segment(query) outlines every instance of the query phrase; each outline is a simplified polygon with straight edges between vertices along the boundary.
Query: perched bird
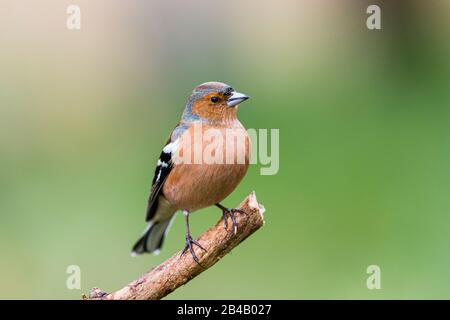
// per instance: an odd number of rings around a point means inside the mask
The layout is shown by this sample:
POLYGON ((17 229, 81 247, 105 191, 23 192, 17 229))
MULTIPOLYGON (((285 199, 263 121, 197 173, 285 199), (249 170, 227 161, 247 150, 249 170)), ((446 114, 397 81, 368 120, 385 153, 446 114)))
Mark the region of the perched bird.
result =
POLYGON ((147 228, 132 249, 133 256, 145 252, 158 254, 171 222, 177 211, 181 209, 185 217, 186 229, 186 243, 183 253, 189 250, 195 261, 199 261, 193 249, 193 244, 205 250, 199 243, 192 238, 189 228, 189 214, 197 210, 214 205, 221 209, 225 225, 227 229, 227 217, 231 218, 235 233, 237 226, 234 214, 243 211, 236 209, 230 209, 220 204, 237 186, 247 172, 250 154, 250 140, 245 129, 237 118, 237 108, 240 103, 248 99, 247 95, 237 92, 233 88, 226 84, 218 82, 208 82, 195 87, 188 100, 180 121, 172 132, 158 160, 153 180, 146 213, 147 228), (243 142, 234 144, 235 140, 243 142))

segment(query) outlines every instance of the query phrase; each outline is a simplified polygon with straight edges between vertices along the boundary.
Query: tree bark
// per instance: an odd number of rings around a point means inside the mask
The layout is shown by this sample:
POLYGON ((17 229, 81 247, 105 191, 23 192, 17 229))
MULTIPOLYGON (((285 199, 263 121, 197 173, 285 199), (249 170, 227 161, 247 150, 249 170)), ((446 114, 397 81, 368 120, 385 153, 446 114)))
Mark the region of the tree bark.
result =
POLYGON ((197 240, 206 250, 206 252, 194 245, 195 252, 199 259, 200 265, 194 261, 189 251, 184 254, 180 251, 164 262, 118 291, 107 293, 97 288, 93 288, 90 293, 89 297, 83 296, 83 299, 128 300, 158 300, 163 298, 201 273, 212 266, 264 224, 264 207, 257 202, 255 192, 251 192, 241 204, 238 209, 244 210, 245 214, 239 213, 235 213, 235 217, 238 224, 237 233, 234 235, 232 221, 228 217, 228 229, 224 229, 224 222, 222 219, 214 226, 201 235, 197 240))

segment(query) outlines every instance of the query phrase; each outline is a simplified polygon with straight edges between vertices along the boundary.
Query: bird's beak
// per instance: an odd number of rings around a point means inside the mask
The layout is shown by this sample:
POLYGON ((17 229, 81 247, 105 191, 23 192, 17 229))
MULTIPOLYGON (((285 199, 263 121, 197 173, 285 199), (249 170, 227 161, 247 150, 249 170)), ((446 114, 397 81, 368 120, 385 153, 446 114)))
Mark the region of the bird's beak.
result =
POLYGON ((250 98, 246 95, 238 92, 233 92, 231 96, 228 98, 227 103, 228 107, 233 107, 246 100, 250 98))

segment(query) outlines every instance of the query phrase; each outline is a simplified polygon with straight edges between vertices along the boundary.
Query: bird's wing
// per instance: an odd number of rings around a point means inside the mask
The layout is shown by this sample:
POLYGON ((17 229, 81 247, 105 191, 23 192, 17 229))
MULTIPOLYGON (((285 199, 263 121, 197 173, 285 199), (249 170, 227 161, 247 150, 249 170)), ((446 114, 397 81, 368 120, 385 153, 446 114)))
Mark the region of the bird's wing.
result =
POLYGON ((172 155, 176 150, 178 144, 178 140, 181 135, 186 129, 185 125, 178 124, 171 135, 162 151, 158 160, 153 179, 152 184, 150 195, 148 201, 146 216, 146 220, 147 222, 153 218, 157 210, 158 206, 158 198, 162 190, 164 183, 167 178, 173 167, 172 159, 172 155))

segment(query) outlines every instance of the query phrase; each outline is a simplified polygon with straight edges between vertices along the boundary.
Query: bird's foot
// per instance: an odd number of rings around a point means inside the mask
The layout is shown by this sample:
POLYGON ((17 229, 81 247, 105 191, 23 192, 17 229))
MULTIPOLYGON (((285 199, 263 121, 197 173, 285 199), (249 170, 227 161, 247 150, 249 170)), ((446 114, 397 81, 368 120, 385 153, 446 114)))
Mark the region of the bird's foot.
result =
POLYGON ((246 214, 246 212, 240 209, 236 209, 236 208, 231 209, 224 207, 222 207, 222 212, 224 223, 224 227, 227 231, 228 227, 228 217, 230 217, 232 221, 233 227, 233 231, 235 235, 237 232, 238 224, 235 217, 234 213, 246 214))
POLYGON ((186 243, 185 247, 182 252, 181 255, 184 255, 188 249, 196 263, 199 264, 201 266, 199 259, 195 253, 193 245, 195 245, 199 247, 201 249, 206 252, 207 250, 203 247, 195 240, 189 235, 187 236, 186 237, 186 243))

